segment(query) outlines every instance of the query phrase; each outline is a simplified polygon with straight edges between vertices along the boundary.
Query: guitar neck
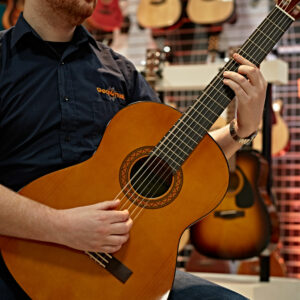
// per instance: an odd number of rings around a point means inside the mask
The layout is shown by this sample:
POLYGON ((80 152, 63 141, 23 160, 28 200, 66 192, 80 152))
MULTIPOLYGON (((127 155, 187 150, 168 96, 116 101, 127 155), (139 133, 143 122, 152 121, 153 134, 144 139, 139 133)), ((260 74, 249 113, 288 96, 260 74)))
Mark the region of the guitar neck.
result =
MULTIPOLYGON (((223 75, 224 71, 237 71, 240 65, 235 60, 230 59, 217 75, 205 89, 201 96, 198 97, 195 102, 182 116, 174 125, 158 144, 153 151, 156 155, 164 159, 174 171, 178 170, 205 135, 234 97, 234 93, 230 88, 223 84, 223 75)), ((278 6, 275 6, 262 23, 258 27, 237 52, 258 67, 260 64, 275 45, 294 20, 293 18, 278 6)))

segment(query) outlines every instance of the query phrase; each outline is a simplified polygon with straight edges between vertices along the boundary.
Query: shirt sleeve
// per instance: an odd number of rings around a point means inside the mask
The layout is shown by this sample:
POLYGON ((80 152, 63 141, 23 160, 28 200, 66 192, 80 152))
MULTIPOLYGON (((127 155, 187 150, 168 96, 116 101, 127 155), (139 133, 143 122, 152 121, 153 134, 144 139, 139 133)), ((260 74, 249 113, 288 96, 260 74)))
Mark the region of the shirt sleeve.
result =
POLYGON ((129 91, 131 96, 129 101, 131 102, 144 101, 148 101, 161 102, 157 94, 147 82, 140 72, 138 72, 131 62, 127 62, 127 68, 129 69, 129 73, 131 78, 131 80, 129 80, 129 91))

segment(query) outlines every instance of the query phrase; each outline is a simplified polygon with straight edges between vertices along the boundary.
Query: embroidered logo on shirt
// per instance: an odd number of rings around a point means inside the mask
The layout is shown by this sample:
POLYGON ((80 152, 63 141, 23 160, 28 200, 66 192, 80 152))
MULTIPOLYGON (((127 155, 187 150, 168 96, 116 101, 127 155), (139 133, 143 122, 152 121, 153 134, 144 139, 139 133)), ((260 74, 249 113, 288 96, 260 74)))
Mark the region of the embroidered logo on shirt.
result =
POLYGON ((106 94, 109 96, 110 100, 115 101, 116 98, 123 99, 121 100, 125 100, 125 98, 124 94, 116 92, 114 88, 105 89, 98 87, 97 86, 97 90, 99 93, 106 94))

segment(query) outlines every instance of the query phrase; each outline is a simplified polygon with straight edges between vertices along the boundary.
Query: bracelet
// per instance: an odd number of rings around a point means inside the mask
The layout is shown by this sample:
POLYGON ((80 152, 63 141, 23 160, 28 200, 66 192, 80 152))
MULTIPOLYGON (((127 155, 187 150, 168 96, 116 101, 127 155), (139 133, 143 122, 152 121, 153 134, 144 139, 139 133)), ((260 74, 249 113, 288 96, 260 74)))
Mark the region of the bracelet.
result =
POLYGON ((249 136, 245 138, 242 138, 238 136, 236 132, 235 127, 236 120, 234 118, 230 123, 229 129, 231 137, 237 142, 241 144, 242 145, 249 145, 253 140, 256 136, 258 132, 258 130, 257 130, 249 136))

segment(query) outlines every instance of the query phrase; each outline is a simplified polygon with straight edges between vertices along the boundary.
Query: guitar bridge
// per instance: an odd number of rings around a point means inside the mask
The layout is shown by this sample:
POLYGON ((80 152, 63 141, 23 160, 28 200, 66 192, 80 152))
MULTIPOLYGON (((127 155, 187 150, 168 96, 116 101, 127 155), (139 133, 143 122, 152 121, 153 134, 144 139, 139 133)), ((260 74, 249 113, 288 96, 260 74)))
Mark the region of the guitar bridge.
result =
POLYGON ((245 212, 243 211, 231 210, 228 210, 224 211, 215 211, 213 216, 225 219, 233 219, 239 217, 243 217, 245 216, 245 212))
POLYGON ((113 256, 107 253, 91 252, 86 251, 88 252, 85 252, 89 257, 98 263, 98 264, 109 272, 116 278, 123 283, 125 283, 129 278, 132 274, 133 272, 113 256))

